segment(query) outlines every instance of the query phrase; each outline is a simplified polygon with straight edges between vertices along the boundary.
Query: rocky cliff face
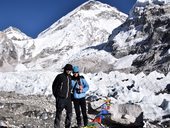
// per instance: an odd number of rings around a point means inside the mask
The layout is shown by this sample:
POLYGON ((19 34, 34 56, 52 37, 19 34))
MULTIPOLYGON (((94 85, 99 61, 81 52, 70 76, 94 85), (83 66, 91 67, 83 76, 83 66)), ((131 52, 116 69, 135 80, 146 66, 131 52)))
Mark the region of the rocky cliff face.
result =
POLYGON ((4 71, 13 70, 12 65, 15 65, 18 60, 18 56, 15 46, 11 40, 9 39, 8 38, 5 33, 1 32, 0 33, 0 71, 4 71))
POLYGON ((133 73, 138 73, 143 71, 144 73, 148 74, 153 71, 155 70, 162 73, 167 74, 170 70, 170 4, 162 5, 153 4, 149 4, 144 7, 135 6, 131 12, 129 17, 126 22, 119 27, 115 30, 113 32, 109 39, 109 41, 108 45, 112 45, 113 49, 112 48, 112 53, 115 57, 119 58, 132 54, 138 54, 138 57, 134 60, 132 64, 133 68, 130 71, 133 73), (123 38, 120 40, 119 36, 123 38))

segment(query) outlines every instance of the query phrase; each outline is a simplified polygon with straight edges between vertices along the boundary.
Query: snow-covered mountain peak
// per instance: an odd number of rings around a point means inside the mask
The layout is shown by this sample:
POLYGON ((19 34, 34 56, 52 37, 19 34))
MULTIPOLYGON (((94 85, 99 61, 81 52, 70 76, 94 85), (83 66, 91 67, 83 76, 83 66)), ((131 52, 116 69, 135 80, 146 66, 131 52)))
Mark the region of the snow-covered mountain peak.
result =
MULTIPOLYGON (((83 49, 87 49, 95 46, 97 48, 105 45, 100 45, 108 41, 108 37, 111 33, 113 29, 121 25, 127 19, 127 15, 119 11, 115 8, 97 1, 90 0, 81 5, 60 19, 52 25, 47 29, 41 33, 40 33, 38 37, 34 39, 31 39, 19 30, 16 28, 10 27, 2 32, 7 36, 3 36, 8 40, 7 42, 13 43, 15 53, 16 53, 18 64, 22 63, 29 69, 46 69, 50 67, 51 70, 56 70, 61 69, 62 66, 70 61, 74 61, 74 58, 78 58, 79 55, 83 49)), ((97 63, 102 60, 96 59, 98 62, 94 64, 94 68, 97 63)), ((97 51, 93 52, 89 52, 95 55, 97 51)), ((81 61, 83 60, 77 59, 81 61)))
POLYGON ((41 67, 46 68, 51 67, 56 69, 56 70, 62 66, 74 57, 79 56, 79 52, 84 49, 90 48, 93 46, 97 47, 107 41, 108 37, 111 33, 113 29, 121 25, 127 19, 127 15, 118 11, 117 9, 108 5, 101 3, 97 1, 88 1, 77 8, 56 22, 47 29, 41 33, 39 35, 36 39, 22 42, 23 43, 15 42, 19 45, 24 44, 24 51, 22 56, 27 62, 31 62, 29 65, 30 68, 35 67, 38 62, 41 67), (34 59, 34 62, 32 61, 29 61, 34 59), (55 64, 55 67, 52 65, 55 64))
MULTIPOLYGON (((104 4, 98 1, 93 0, 89 0, 91 1, 86 2, 75 9, 71 12, 66 15, 52 25, 47 29, 38 35, 38 39, 40 37, 44 37, 55 33, 58 31, 60 31, 69 27, 69 26, 76 27, 84 24, 83 28, 84 27, 89 27, 96 23, 97 22, 100 27, 104 26, 104 24, 100 24, 103 20, 104 19, 108 21, 108 23, 109 24, 111 24, 110 20, 111 21, 114 17, 115 21, 118 20, 122 22, 124 22, 127 17, 127 15, 117 10, 117 9, 106 4, 104 4), (89 26, 86 26, 86 24, 89 24, 89 26), (92 25, 92 22, 96 22, 94 23, 92 25)), ((110 26, 110 30, 108 26, 107 30, 109 32, 111 32, 113 28, 113 27, 110 26)), ((117 24, 117 22, 115 25, 116 28, 117 24)), ((105 24, 107 24, 106 22, 105 24)), ((83 29, 84 31, 84 28, 83 29)))
POLYGON ((14 40, 19 40, 17 41, 21 40, 25 40, 30 39, 32 38, 26 35, 26 34, 22 32, 18 29, 14 27, 11 26, 9 27, 3 31, 7 36, 9 39, 14 40))
MULTIPOLYGON (((110 11, 110 9, 115 10, 115 12, 120 13, 121 13, 121 12, 116 9, 115 7, 111 7, 110 5, 102 3, 102 2, 94 0, 90 0, 86 2, 79 6, 79 7, 76 9, 80 11, 81 10, 97 10, 98 12, 99 9, 105 11, 106 11, 108 7, 108 11, 110 11)), ((126 15, 124 14, 122 12, 122 16, 123 15, 126 15)))

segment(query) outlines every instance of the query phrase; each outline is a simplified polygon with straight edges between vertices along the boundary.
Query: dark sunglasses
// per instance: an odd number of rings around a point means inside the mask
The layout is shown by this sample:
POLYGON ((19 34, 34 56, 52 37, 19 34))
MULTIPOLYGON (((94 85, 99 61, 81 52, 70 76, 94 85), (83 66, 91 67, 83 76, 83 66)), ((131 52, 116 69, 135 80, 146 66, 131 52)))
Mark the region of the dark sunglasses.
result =
POLYGON ((79 73, 77 72, 73 72, 73 74, 75 73, 79 73))

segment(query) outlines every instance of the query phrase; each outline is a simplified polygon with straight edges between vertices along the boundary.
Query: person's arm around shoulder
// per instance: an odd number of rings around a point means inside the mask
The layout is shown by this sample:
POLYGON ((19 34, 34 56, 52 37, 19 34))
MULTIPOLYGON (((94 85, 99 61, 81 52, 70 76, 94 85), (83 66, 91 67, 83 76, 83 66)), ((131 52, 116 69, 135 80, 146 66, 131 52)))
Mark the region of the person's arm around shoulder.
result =
POLYGON ((72 79, 71 82, 72 90, 74 88, 75 84, 75 80, 72 79))
POLYGON ((82 79, 83 89, 82 93, 83 92, 85 93, 89 90, 89 86, 87 82, 84 77, 85 76, 81 76, 80 79, 82 79))

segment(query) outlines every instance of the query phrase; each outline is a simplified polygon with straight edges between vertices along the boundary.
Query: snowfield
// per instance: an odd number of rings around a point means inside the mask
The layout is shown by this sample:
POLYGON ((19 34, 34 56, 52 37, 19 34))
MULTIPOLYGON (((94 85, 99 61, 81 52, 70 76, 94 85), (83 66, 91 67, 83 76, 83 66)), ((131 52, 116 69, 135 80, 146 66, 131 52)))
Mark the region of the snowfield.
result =
MULTIPOLYGON (((170 95, 166 93, 161 93, 157 96, 156 94, 164 90, 165 90, 166 86, 170 83, 170 73, 166 77, 165 75, 154 72, 146 76, 145 74, 141 73, 136 75, 132 74, 127 74, 116 71, 113 71, 108 74, 101 72, 96 73, 92 74, 90 73, 86 74, 82 74, 86 79, 90 86, 88 93, 90 95, 95 95, 101 97, 109 97, 112 99, 112 103, 116 104, 129 103, 139 104, 144 112, 144 119, 150 119, 154 120, 161 119, 163 115, 166 115, 170 113, 170 99, 170 95), (165 100, 167 105, 163 107, 160 107, 165 100)), ((58 72, 30 71, 24 71, 22 72, 0 73, 0 77, 1 81, 0 88, 1 91, 14 91, 21 94, 28 95, 33 95, 37 94, 44 95, 52 95, 52 83, 54 79, 58 72)))

